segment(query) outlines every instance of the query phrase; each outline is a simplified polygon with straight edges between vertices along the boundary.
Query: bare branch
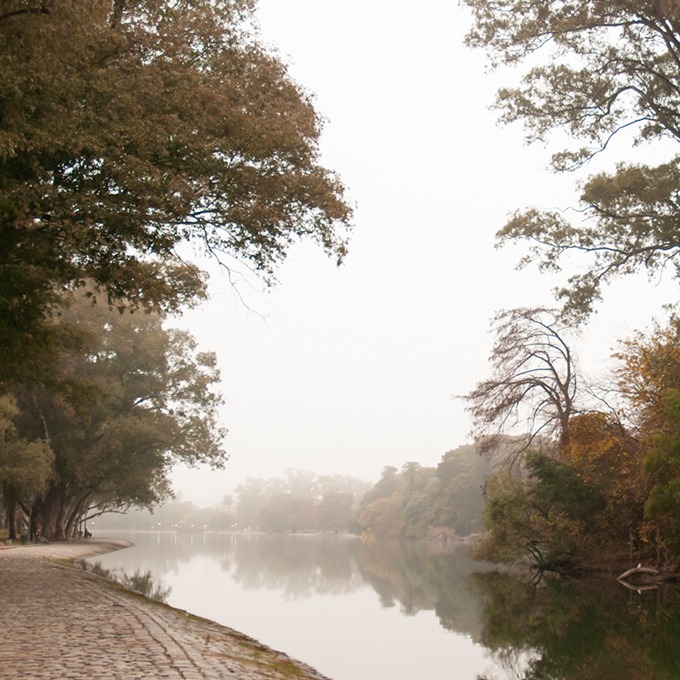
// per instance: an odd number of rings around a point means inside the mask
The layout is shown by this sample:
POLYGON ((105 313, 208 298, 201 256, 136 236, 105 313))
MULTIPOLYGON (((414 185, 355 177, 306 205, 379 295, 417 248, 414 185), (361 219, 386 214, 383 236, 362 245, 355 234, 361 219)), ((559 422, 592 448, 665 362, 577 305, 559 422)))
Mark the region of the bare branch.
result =
POLYGON ((563 336, 567 329, 560 324, 553 310, 522 308, 499 313, 494 320, 497 338, 492 353, 493 377, 479 383, 474 390, 464 397, 469 403, 468 410, 473 418, 473 435, 486 451, 497 442, 499 435, 507 434, 524 421, 528 432, 518 443, 514 454, 520 455, 540 436, 561 446, 565 444, 568 423, 571 416, 578 412, 575 402, 577 391, 577 374, 570 350, 563 336))

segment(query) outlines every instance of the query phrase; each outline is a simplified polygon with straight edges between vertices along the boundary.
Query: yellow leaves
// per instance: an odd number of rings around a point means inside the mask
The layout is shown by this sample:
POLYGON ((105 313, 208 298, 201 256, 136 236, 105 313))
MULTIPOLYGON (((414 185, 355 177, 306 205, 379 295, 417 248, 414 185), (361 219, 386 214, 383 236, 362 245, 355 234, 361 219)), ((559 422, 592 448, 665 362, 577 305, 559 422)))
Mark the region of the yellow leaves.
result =
POLYGON ((619 456, 623 448, 622 434, 619 429, 608 422, 607 416, 603 413, 589 413, 576 416, 569 421, 568 430, 568 443, 559 454, 563 459, 577 466, 586 467, 595 460, 610 459, 619 456))
POLYGON ((637 423, 646 439, 652 438, 654 433, 665 429, 667 414, 663 402, 666 394, 680 385, 680 332, 677 319, 673 319, 665 329, 656 325, 649 334, 638 333, 631 339, 622 343, 622 351, 615 355, 621 363, 621 367, 616 371, 621 392, 635 410, 637 423))
POLYGON ((560 458, 574 467, 584 483, 601 491, 609 508, 624 502, 629 502, 636 498, 641 498, 646 486, 642 469, 641 451, 635 439, 626 432, 622 426, 605 413, 595 412, 576 416, 569 421, 567 444, 560 450, 560 458))

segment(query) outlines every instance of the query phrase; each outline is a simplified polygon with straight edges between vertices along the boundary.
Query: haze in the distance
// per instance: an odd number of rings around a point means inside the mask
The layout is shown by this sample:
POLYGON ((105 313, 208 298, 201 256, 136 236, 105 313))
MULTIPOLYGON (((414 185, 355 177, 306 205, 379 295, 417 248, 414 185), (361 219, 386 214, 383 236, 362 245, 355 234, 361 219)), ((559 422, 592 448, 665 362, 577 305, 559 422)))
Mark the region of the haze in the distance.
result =
MULTIPOLYGON (((223 412, 231 458, 224 471, 177 469, 172 480, 181 497, 203 506, 215 503, 248 477, 280 477, 290 468, 376 480, 384 466, 412 461, 435 466, 445 452, 469 441, 470 424, 463 401, 456 399, 488 375, 489 320, 497 309, 552 304, 553 281, 531 269, 515 271, 521 249, 494 250, 494 235, 514 209, 528 206, 565 207, 574 203, 574 177, 557 177, 546 172, 551 149, 526 146, 520 127, 500 127, 489 107, 499 84, 512 82, 512 72, 487 73, 484 55, 462 45, 470 21, 467 12, 449 0, 426 0, 416 5, 399 0, 259 0, 262 37, 281 51, 294 77, 315 95, 316 109, 328 119, 322 141, 323 163, 340 174, 356 206, 355 230, 346 262, 339 268, 312 244, 296 245, 279 273, 279 285, 265 292, 254 277, 235 265, 236 293, 224 272, 211 270, 212 301, 183 319, 205 349, 217 351, 226 405, 223 412)), ((673 284, 639 279, 618 282, 587 328, 581 355, 586 368, 603 371, 617 340, 644 326, 669 297, 658 290, 673 284)))

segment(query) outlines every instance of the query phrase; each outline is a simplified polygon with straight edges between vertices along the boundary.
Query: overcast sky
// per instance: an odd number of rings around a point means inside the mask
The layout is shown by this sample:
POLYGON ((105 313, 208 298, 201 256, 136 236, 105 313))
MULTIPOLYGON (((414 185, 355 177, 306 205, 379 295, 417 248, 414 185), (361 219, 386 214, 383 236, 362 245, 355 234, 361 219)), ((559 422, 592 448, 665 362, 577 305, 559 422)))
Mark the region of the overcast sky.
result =
MULTIPOLYGON (((484 55, 462 45, 470 16, 452 0, 260 0, 259 16, 264 40, 278 48, 293 77, 315 96, 316 109, 328 119, 322 141, 323 163, 340 174, 356 207, 355 229, 346 262, 339 268, 310 243, 295 246, 279 274, 279 285, 267 293, 251 278, 238 286, 247 308, 221 273, 212 274, 210 302, 184 319, 204 349, 217 352, 226 404, 222 414, 231 458, 223 472, 177 470, 172 479, 182 498, 204 505, 215 503, 249 477, 282 476, 291 468, 377 480, 384 466, 414 461, 434 467, 445 452, 469 441, 470 423, 463 402, 452 397, 466 393, 489 374, 489 320, 498 309, 554 303, 550 292, 555 283, 531 270, 514 270, 522 249, 494 250, 494 235, 512 210, 529 206, 565 207, 573 203, 573 177, 557 177, 546 172, 550 149, 525 146, 521 127, 500 127, 489 107, 499 84, 511 84, 513 73, 487 74, 484 55)), ((587 330, 586 357, 590 366, 602 367, 617 339, 646 324, 661 297, 655 285, 638 280, 618 284, 587 330)))

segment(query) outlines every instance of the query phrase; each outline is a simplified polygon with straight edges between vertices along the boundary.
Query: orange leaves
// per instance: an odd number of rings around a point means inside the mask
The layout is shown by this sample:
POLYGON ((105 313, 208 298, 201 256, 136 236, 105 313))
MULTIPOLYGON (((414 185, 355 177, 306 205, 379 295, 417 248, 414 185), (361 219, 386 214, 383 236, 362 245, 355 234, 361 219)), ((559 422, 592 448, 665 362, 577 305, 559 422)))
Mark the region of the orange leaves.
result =
POLYGON ((638 443, 621 425, 605 413, 595 412, 576 416, 570 420, 568 442, 560 452, 561 459, 573 466, 584 483, 601 491, 606 499, 609 507, 617 506, 624 502, 628 503, 640 495, 644 486, 640 449, 638 443))

